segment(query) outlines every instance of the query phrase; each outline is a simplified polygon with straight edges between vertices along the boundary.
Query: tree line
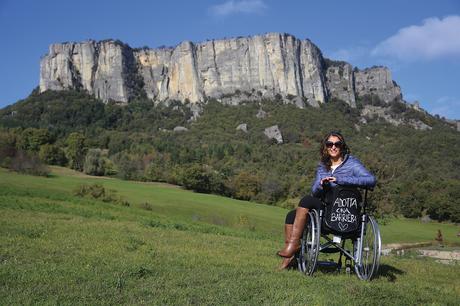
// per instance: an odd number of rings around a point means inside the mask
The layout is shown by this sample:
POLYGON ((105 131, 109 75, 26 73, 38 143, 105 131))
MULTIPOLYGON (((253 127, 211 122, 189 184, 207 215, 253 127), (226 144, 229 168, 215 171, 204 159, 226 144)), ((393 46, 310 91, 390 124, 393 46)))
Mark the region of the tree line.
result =
POLYGON ((375 97, 358 101, 358 108, 351 108, 342 101, 333 101, 318 108, 308 107, 303 110, 276 100, 257 102, 245 101, 239 107, 224 105, 212 99, 205 104, 199 118, 192 120, 190 105, 177 101, 156 105, 148 100, 135 100, 126 105, 112 103, 105 104, 82 92, 73 91, 33 93, 27 98, 0 111, 0 165, 27 173, 46 175, 46 164, 66 166, 91 175, 107 175, 129 180, 156 181, 178 184, 197 192, 214 193, 235 198, 294 208, 302 196, 309 193, 319 159, 319 142, 329 130, 339 130, 344 134, 352 151, 378 178, 378 184, 371 197, 373 208, 378 215, 402 215, 413 218, 429 215, 432 219, 460 221, 460 167, 460 134, 443 121, 393 102, 387 109, 395 115, 422 120, 434 128, 429 131, 419 131, 407 126, 393 126, 378 119, 370 120, 364 125, 360 120, 360 108, 367 103, 375 104, 375 97), (283 136, 283 144, 279 144, 263 135, 264 128, 277 124, 283 136), (235 129, 241 123, 247 123, 247 132, 235 129), (261 108, 268 115, 262 119, 256 116, 261 108), (180 132, 172 131, 177 126, 185 126, 188 130, 180 132))

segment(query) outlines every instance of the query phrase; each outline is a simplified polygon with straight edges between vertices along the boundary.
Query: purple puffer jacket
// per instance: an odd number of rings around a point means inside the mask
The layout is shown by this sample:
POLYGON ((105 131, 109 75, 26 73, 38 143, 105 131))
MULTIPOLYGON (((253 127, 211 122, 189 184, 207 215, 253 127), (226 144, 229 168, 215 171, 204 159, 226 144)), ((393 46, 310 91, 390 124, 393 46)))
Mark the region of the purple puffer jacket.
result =
POLYGON ((344 161, 335 170, 333 174, 331 170, 328 171, 323 163, 320 162, 317 168, 315 181, 312 186, 312 195, 316 197, 320 197, 323 191, 323 188, 320 183, 321 179, 327 177, 331 176, 336 178, 338 182, 330 184, 331 186, 340 185, 344 185, 360 187, 374 187, 376 184, 376 180, 375 176, 370 173, 363 165, 358 159, 351 155, 346 155, 344 161))

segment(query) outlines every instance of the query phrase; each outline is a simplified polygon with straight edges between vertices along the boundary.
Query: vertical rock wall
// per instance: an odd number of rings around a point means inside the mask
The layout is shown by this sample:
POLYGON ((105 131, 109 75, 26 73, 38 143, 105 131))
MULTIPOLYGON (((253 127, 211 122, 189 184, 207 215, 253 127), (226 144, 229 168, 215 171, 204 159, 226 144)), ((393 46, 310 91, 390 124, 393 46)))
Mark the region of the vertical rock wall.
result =
POLYGON ((324 103, 331 97, 336 97, 355 107, 355 96, 367 94, 373 87, 378 88, 374 93, 378 95, 382 94, 385 101, 398 94, 399 87, 394 85, 386 68, 372 69, 354 73, 350 64, 326 66, 319 49, 308 40, 300 40, 288 34, 270 33, 263 35, 208 41, 196 44, 186 41, 173 48, 147 49, 133 49, 122 43, 111 40, 98 42, 92 41, 74 43, 52 44, 48 54, 41 59, 40 91, 76 88, 85 90, 106 102, 110 100, 125 102, 143 93, 150 99, 157 101, 172 99, 194 102, 202 101, 209 97, 219 98, 236 92, 257 93, 267 98, 279 95, 283 97, 295 96, 314 106, 324 103))

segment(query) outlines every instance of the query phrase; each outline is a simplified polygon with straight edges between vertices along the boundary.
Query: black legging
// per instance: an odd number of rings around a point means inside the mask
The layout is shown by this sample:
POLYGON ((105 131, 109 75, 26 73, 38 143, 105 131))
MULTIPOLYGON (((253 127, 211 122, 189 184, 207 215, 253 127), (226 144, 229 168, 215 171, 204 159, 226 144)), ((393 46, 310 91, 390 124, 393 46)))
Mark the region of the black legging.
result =
MULTIPOLYGON (((321 200, 312 196, 307 195, 301 199, 298 206, 301 207, 309 209, 315 209, 319 210, 321 208, 322 204, 321 200)), ((296 214, 296 210, 294 209, 287 213, 285 221, 285 224, 293 224, 295 219, 296 214)))

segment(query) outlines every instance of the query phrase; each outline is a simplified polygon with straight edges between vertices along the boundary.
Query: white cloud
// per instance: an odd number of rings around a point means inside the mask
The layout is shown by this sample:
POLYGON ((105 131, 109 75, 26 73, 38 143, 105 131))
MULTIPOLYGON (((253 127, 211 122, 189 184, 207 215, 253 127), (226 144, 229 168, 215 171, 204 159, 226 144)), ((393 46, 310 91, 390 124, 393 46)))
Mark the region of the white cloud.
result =
POLYGON ((267 8, 266 4, 261 0, 247 0, 235 1, 231 0, 221 4, 213 6, 209 9, 211 13, 216 16, 225 16, 233 14, 245 13, 247 14, 256 13, 260 13, 266 10, 267 8))
POLYGON ((431 112, 447 118, 454 119, 460 119, 460 100, 452 97, 448 97, 446 96, 440 98, 435 101, 435 105, 432 109, 431 112))
POLYGON ((390 56, 404 61, 427 60, 448 57, 456 57, 460 58, 460 16, 453 15, 440 19, 436 17, 425 19, 422 25, 414 25, 400 29, 397 34, 394 35, 377 45, 372 52, 372 55, 379 56, 390 56))

